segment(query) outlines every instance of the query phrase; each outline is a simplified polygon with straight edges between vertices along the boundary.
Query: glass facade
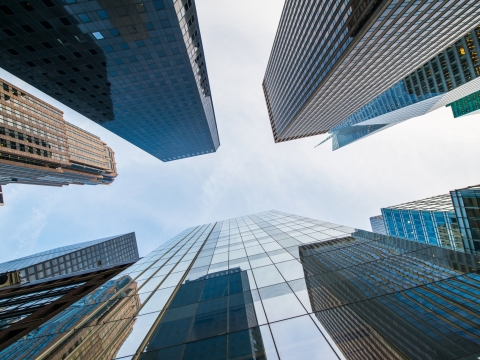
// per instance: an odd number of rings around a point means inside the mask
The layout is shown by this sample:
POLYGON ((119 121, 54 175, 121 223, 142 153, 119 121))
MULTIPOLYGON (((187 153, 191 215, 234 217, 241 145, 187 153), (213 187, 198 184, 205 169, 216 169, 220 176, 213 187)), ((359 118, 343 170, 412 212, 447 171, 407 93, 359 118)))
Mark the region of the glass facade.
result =
MULTIPOLYGON (((450 73, 458 72, 458 76, 453 76, 452 85, 473 79, 476 75, 478 60, 477 33, 473 32, 457 47, 458 40, 476 25, 480 11, 480 5, 477 1, 453 0, 447 3, 430 0, 413 2, 405 0, 393 1, 361 1, 345 0, 333 2, 304 1, 300 2, 286 1, 263 82, 263 87, 275 141, 279 142, 324 133, 334 128, 363 107, 402 80, 453 43, 456 47, 447 49, 444 56, 446 60, 460 63, 459 68, 449 69, 450 73)), ((429 87, 435 73, 442 74, 441 62, 436 68, 421 68, 411 80, 413 85, 418 87, 419 92, 408 94, 419 96, 425 89, 420 89, 418 81, 426 82, 428 96, 451 89, 445 84, 429 87)))
POLYGON ((463 189, 451 191, 451 195, 455 210, 456 217, 458 221, 459 228, 465 243, 466 250, 473 253, 480 253, 480 186, 478 185, 463 189))
POLYGON ((126 1, 86 0, 34 0, 29 2, 0 1, 0 41, 1 49, 0 66, 11 73, 163 161, 169 161, 214 152, 220 146, 216 124, 204 53, 194 0, 146 0, 138 2, 126 1))
POLYGON ((62 359, 299 359, 453 359, 480 356, 480 304, 478 300, 480 293, 479 258, 473 255, 359 230, 331 223, 273 211, 262 213, 189 228, 141 259, 105 284, 103 292, 108 288, 108 296, 96 296, 97 292, 72 306, 44 324, 41 331, 31 333, 0 352, 2 358, 11 359, 32 357, 62 359), (77 310, 86 315, 72 316, 77 310))
POLYGON ((0 264, 0 273, 5 273, 15 271, 19 271, 22 283, 35 281, 83 271, 88 271, 93 269, 122 263, 124 262, 135 261, 139 259, 138 248, 136 242, 135 233, 120 235, 66 246, 35 254, 3 263, 0 264))
POLYGON ((465 251, 464 241, 460 232, 451 197, 446 194, 421 200, 381 209, 386 229, 388 235, 395 236, 423 243, 461 251, 465 251))
POLYGON ((447 106, 451 107, 453 114, 455 118, 460 117, 466 115, 470 115, 477 114, 480 109, 480 91, 479 91, 465 97, 449 104, 447 106))
POLYGON ((386 229, 385 227, 384 220, 382 215, 378 215, 376 216, 370 217, 370 221, 372 230, 372 232, 380 234, 387 235, 386 229))
POLYGON ((480 109, 480 103, 478 98, 480 83, 471 81, 480 77, 480 60, 478 56, 480 49, 480 26, 470 31, 466 35, 442 52, 347 118, 338 125, 331 129, 332 149, 335 150, 367 136, 414 117, 420 116, 434 110, 444 103, 443 99, 448 97, 449 101, 456 100, 446 106, 451 106, 455 117, 461 116, 480 109), (460 88, 468 82, 470 86, 468 89, 460 88), (465 97, 465 91, 474 93, 465 97))

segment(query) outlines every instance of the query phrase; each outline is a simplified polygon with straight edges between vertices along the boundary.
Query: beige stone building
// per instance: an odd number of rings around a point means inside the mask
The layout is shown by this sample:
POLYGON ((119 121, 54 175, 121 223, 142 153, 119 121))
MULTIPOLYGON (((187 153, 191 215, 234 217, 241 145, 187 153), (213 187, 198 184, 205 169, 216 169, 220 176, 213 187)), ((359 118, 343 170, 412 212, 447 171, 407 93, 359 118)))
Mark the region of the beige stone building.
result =
POLYGON ((111 183, 117 175, 115 162, 114 153, 100 138, 63 120, 63 112, 49 104, 0 79, 1 84, 0 91, 0 185, 15 183, 56 186, 60 186, 72 184, 107 185, 111 183))

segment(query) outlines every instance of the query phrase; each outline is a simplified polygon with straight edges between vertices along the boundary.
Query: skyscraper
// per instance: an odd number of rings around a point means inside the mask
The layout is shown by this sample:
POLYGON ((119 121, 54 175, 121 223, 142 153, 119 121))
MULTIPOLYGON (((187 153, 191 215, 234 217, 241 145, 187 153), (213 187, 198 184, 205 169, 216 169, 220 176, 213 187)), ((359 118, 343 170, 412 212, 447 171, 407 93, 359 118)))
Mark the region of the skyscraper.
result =
POLYGON ((341 123, 330 130, 330 136, 321 143, 331 138, 333 151, 344 146, 409 119, 426 114, 446 105, 451 106, 455 117, 479 110, 479 106, 477 96, 480 85, 480 60, 478 56, 480 49, 480 25, 465 35, 446 49, 414 71, 409 75, 350 116, 341 123))
POLYGON ((0 185, 14 183, 53 186, 59 186, 73 184, 87 184, 92 185, 112 183, 117 175, 114 153, 100 138, 63 120, 63 113, 55 107, 0 79, 2 86, 0 90, 0 185))
POLYGON ((115 1, 97 0, 87 2, 71 0, 38 0, 15 2, 3 0, 0 7, 0 66, 11 73, 163 161, 169 161, 214 152, 220 144, 216 124, 204 52, 194 0, 146 0, 139 2, 124 0, 115 1))
POLYGON ((386 207, 381 209, 385 227, 388 235, 409 239, 414 241, 472 253, 476 253, 480 251, 480 199, 480 189, 478 185, 466 188, 452 191, 450 193, 393 206, 386 207))
MULTIPOLYGON (((40 341, 19 357, 29 358, 39 354, 49 344, 47 333, 53 341, 54 335, 65 326, 73 326, 85 320, 98 303, 104 303, 127 283, 133 289, 135 284, 130 284, 130 278, 121 277, 116 280, 108 281, 139 259, 135 233, 126 234, 62 247, 0 264, 0 351, 33 331, 38 335, 42 334, 40 341), (55 318, 53 324, 48 320, 55 318), (64 311, 61 316, 55 317, 64 311)), ((126 303, 139 303, 134 298, 130 298, 126 303)), ((134 310, 125 309, 124 315, 134 310)), ((109 317, 103 312, 103 320, 109 317)), ((120 306, 118 302, 111 307, 120 306)), ((129 293, 128 288, 122 291, 129 293)))
POLYGON ((102 354, 109 354, 111 359, 283 359, 468 359, 479 355, 480 334, 475 324, 480 323, 480 308, 475 296, 480 291, 479 260, 478 256, 355 229, 331 223, 273 211, 262 213, 198 226, 187 229, 146 256, 110 281, 123 281, 108 296, 108 300, 91 307, 89 318, 98 319, 118 301, 133 304, 139 299, 136 310, 108 321, 63 323, 61 331, 52 330, 57 323, 81 305, 80 301, 43 325, 45 332, 32 333, 0 352, 3 359, 22 358, 40 348, 42 358, 76 359, 87 353, 97 358, 105 358, 102 354), (119 342, 114 342, 111 332, 115 334, 119 342), (101 336, 111 339, 111 346, 101 336))
POLYGON ((2 188, 0 184, 0 206, 3 206, 4 205, 3 194, 2 188))
POLYGON ((376 216, 370 217, 370 221, 372 230, 372 232, 380 234, 387 235, 387 234, 384 222, 382 215, 378 215, 376 216))
POLYGON ((355 1, 319 2, 309 0, 300 2, 289 0, 285 4, 263 83, 263 87, 275 141, 280 142, 325 133, 341 123, 463 36, 475 26, 480 12, 480 5, 477 1, 457 0, 448 3, 432 1, 415 2, 404 0, 355 1))

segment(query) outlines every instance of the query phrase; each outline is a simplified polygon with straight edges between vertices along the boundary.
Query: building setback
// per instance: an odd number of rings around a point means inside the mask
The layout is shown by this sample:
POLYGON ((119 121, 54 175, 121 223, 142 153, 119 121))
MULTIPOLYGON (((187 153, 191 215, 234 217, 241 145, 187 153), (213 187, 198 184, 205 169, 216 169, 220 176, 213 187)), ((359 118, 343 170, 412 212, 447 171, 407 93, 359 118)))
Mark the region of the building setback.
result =
POLYGON ((263 87, 275 142, 285 141, 325 133, 335 127, 463 36, 476 25, 480 10, 480 4, 473 0, 457 0, 446 3, 431 1, 387 0, 322 2, 307 0, 301 2, 289 0, 285 4, 263 83, 263 87))
POLYGON ((5 81, 0 79, 1 86, 0 91, 0 185, 14 183, 53 186, 60 186, 72 184, 105 185, 111 184, 117 175, 114 152, 98 137, 65 121, 60 110, 5 81))
MULTIPOLYGON (((57 333, 65 326, 78 325, 87 318, 93 308, 103 302, 130 281, 124 277, 116 277, 119 273, 139 259, 135 233, 126 234, 57 248, 0 264, 0 351, 27 335, 32 331, 42 335, 40 342, 32 346, 29 358, 39 354, 42 348, 48 346, 48 340, 43 336, 57 333), (64 311, 66 311, 52 323, 47 322, 64 311)), ((130 298, 123 303, 139 304, 135 298, 130 298)), ((136 310, 129 307, 121 314, 128 315, 136 310)), ((123 307, 118 303, 109 305, 114 308, 123 307)), ((102 337, 104 343, 114 343, 102 337)), ((104 314, 102 319, 113 320, 104 314)), ((100 320, 93 318, 93 323, 100 320)), ((88 333, 88 328, 81 333, 88 333)), ((129 289, 123 289, 127 294, 129 289)), ((70 345, 65 349, 67 353, 70 345)))
POLYGON ((480 307, 474 295, 480 291, 479 258, 474 255, 351 228, 331 223, 273 211, 188 228, 131 266, 104 286, 113 290, 93 304, 90 297, 76 304, 91 304, 88 321, 62 324, 62 332, 55 330, 60 320, 69 318, 79 308, 72 306, 44 324, 40 333, 33 332, 0 352, 2 359, 30 358, 39 354, 40 358, 65 359, 89 358, 102 359, 248 359, 400 359, 466 359, 478 356, 480 336, 475 325, 480 321, 480 307), (130 305, 132 310, 123 314, 111 308, 118 302, 130 305), (111 321, 103 321, 105 312, 111 321))
POLYGON ((478 26, 419 68, 350 116, 330 131, 330 136, 321 142, 323 143, 332 137, 332 149, 336 150, 344 146, 409 119, 426 114, 444 106, 451 106, 455 118, 480 109, 478 97, 480 86, 480 60, 478 54, 480 50, 480 26, 478 26))
POLYGON ((385 228, 388 235, 404 238, 414 241, 477 254, 480 250, 480 185, 452 191, 450 193, 381 209, 385 228))
POLYGON ((142 2, 98 0, 89 1, 39 0, 16 2, 1 0, 0 5, 0 66, 11 73, 161 160, 168 161, 214 152, 220 146, 203 48, 194 0, 146 0, 142 2))

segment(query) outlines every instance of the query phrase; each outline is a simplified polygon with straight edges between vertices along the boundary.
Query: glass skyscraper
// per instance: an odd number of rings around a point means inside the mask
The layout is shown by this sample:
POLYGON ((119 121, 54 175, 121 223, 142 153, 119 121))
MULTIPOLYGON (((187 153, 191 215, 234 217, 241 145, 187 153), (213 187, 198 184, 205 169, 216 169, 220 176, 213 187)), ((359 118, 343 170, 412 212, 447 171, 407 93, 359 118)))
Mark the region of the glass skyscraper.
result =
POLYGON ((205 57, 194 0, 149 0, 137 1, 121 0, 117 1, 95 0, 37 0, 13 2, 0 0, 0 64, 4 69, 163 161, 169 161, 214 152, 220 146, 208 77, 205 57))
MULTIPOLYGON (((47 336, 56 329, 60 329, 66 326, 74 326, 88 318, 95 303, 104 302, 112 295, 129 283, 128 279, 123 278, 116 281, 110 280, 139 259, 136 241, 134 232, 97 240, 69 245, 17 259, 0 264, 0 351, 33 332, 39 336, 37 344, 32 344, 30 350, 17 358, 33 358, 40 353, 42 348, 48 346, 50 339, 55 341, 55 336, 47 336)), ((111 307, 123 307, 126 315, 134 310, 119 301, 111 307)), ((102 336, 104 346, 111 341, 102 336)), ((108 319, 107 311, 100 316, 108 319)), ((136 303, 134 298, 125 301, 130 304, 130 300, 136 303)))
POLYGON ((452 191, 450 193, 398 205, 381 208, 386 234, 408 239, 414 241, 472 253, 480 253, 480 188, 479 185, 452 191))
POLYGON ((30 282, 93 269, 125 262, 138 260, 139 256, 135 233, 127 234, 109 237, 65 246, 5 262, 0 264, 0 273, 19 272, 21 283, 30 282))
POLYGON ((1 351, 2 359, 30 358, 47 359, 209 359, 348 359, 473 359, 480 355, 480 302, 480 259, 475 255, 369 232, 331 223, 269 210, 263 213, 226 220, 187 229, 108 281, 102 288, 72 305, 34 331, 1 351))
POLYGON ((373 232, 375 233, 387 235, 386 229, 385 227, 384 220, 382 215, 378 215, 376 216, 370 217, 370 220, 372 231, 373 232))
POLYGON ((480 60, 478 55, 480 51, 480 26, 478 26, 453 44, 399 82, 348 117, 341 123, 330 130, 330 136, 321 142, 323 143, 331 138, 333 151, 341 148, 376 132, 384 130, 394 125, 409 119, 426 114, 443 106, 451 106, 455 118, 480 109, 478 95, 480 88, 480 60))
MULTIPOLYGON (((443 2, 428 0, 414 2, 407 0, 389 0, 367 1, 343 0, 334 2, 300 1, 287 0, 285 4, 263 83, 263 87, 275 141, 280 142, 325 133, 333 129, 438 54, 457 41, 477 24, 480 8, 478 1, 462 0, 443 2)), ((406 92, 404 101, 410 101, 419 95, 406 92)), ((465 46, 460 61, 468 65, 465 59, 467 53, 465 46)), ((468 66, 469 76, 473 77, 476 68, 468 66)), ((458 80, 466 80, 462 66, 458 80)), ((362 130, 371 133, 375 128, 362 130)), ((455 58, 456 49, 452 49, 452 54, 455 58)), ((435 88, 435 92, 442 90, 435 88)))

